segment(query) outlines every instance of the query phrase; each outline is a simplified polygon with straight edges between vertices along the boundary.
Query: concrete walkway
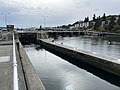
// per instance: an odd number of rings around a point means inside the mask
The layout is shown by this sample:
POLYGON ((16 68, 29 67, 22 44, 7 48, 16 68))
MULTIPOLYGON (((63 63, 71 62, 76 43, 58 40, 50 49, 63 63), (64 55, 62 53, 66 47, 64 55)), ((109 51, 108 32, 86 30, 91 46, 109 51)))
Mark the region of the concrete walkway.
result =
POLYGON ((12 50, 12 46, 10 45, 6 46, 0 46, 0 62, 1 60, 0 65, 0 90, 12 90, 12 81, 13 77, 12 74, 13 76, 12 65, 12 52, 11 54, 12 50), (7 60, 2 60, 5 58, 2 58, 8 56, 10 57, 5 59, 9 59, 7 60))
MULTIPOLYGON (((18 67, 18 80, 19 90, 45 90, 45 88, 42 83, 38 75, 35 70, 30 61, 21 44, 17 45, 16 46, 16 56, 18 67)), ((13 47, 10 42, 4 41, 5 42, 0 42, 0 43, 4 44, 2 43, 6 43, 4 45, 0 45, 0 90, 13 90, 13 47)))
MULTIPOLYGON (((0 46, 0 90, 13 90, 13 62, 12 64, 13 60, 12 57, 13 59, 12 52, 12 45, 3 45, 5 46, 0 46)), ((17 56, 18 66, 19 80, 19 90, 26 90, 26 87, 24 79, 22 70, 21 65, 19 61, 18 54, 17 56)))

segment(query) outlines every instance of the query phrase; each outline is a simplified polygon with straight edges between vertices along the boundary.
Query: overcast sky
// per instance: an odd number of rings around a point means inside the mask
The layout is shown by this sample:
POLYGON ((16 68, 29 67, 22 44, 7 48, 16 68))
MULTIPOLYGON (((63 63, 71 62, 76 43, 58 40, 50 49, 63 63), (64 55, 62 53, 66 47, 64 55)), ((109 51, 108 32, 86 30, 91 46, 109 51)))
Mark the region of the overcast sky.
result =
MULTIPOLYGON (((44 21, 42 16, 46 17, 46 21, 46 26, 54 26, 66 24, 71 24, 75 22, 76 21, 85 19, 83 18, 87 16, 89 16, 91 19, 94 13, 98 16, 102 16, 104 12, 106 15, 115 14, 120 14, 120 0, 0 0, 0 13, 6 13, 7 17, 8 24, 14 24, 16 28, 17 27, 39 27, 39 25, 44 25, 44 21), (11 13, 9 14, 7 14, 7 13, 11 13), (47 17, 45 16, 49 16, 47 17)), ((2 14, 0 14, 0 26, 4 26, 5 24, 4 15, 2 14)))

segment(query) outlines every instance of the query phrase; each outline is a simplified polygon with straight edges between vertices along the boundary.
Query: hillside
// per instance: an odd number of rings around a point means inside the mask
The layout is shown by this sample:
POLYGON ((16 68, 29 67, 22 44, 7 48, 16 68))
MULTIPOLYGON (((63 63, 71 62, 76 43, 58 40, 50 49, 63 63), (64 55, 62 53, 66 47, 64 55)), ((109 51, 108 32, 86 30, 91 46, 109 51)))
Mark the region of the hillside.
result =
POLYGON ((107 16, 95 19, 94 21, 95 23, 92 27, 93 30, 100 31, 104 31, 111 32, 120 33, 120 15, 111 15, 107 16))

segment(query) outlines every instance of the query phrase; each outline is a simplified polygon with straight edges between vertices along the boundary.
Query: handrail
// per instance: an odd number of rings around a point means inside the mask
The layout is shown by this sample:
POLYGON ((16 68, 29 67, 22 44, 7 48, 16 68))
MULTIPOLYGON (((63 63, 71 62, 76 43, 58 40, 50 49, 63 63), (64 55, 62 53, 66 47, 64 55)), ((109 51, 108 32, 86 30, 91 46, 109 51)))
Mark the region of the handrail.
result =
POLYGON ((14 33, 13 31, 13 90, 19 90, 18 83, 18 75, 17 66, 16 53, 16 48, 15 50, 16 46, 15 40, 14 33))

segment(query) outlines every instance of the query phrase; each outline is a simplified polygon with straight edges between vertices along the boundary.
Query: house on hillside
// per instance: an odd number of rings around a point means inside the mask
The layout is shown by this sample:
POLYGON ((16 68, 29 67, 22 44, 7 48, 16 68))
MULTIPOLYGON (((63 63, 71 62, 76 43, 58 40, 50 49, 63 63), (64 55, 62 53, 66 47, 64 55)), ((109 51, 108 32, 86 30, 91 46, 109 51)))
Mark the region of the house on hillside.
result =
MULTIPOLYGON (((105 18, 107 19, 104 21, 102 21, 102 26, 101 24, 102 27, 107 26, 108 26, 111 21, 111 17, 113 17, 111 15, 105 18)), ((115 23, 117 23, 117 21, 119 18, 120 17, 115 15, 114 18, 115 16, 115 23)))
POLYGON ((80 28, 87 28, 89 26, 89 22, 81 22, 80 24, 80 28))
POLYGON ((90 22, 89 20, 89 25, 95 26, 93 25, 95 25, 95 21, 91 20, 90 22))
POLYGON ((108 26, 110 22, 110 20, 108 18, 106 21, 102 21, 101 26, 101 27, 108 26))
POLYGON ((76 23, 74 23, 74 29, 84 29, 89 27, 89 22, 86 22, 80 21, 76 23))
POLYGON ((75 25, 71 25, 70 24, 69 29, 75 29, 75 25))
POLYGON ((79 29, 80 25, 78 22, 76 25, 75 23, 75 29, 79 29))
POLYGON ((117 24, 117 22, 119 18, 119 16, 116 16, 115 24, 116 22, 117 24))
POLYGON ((74 29, 79 29, 80 25, 79 26, 80 22, 81 21, 78 21, 73 24, 74 25, 74 29))

